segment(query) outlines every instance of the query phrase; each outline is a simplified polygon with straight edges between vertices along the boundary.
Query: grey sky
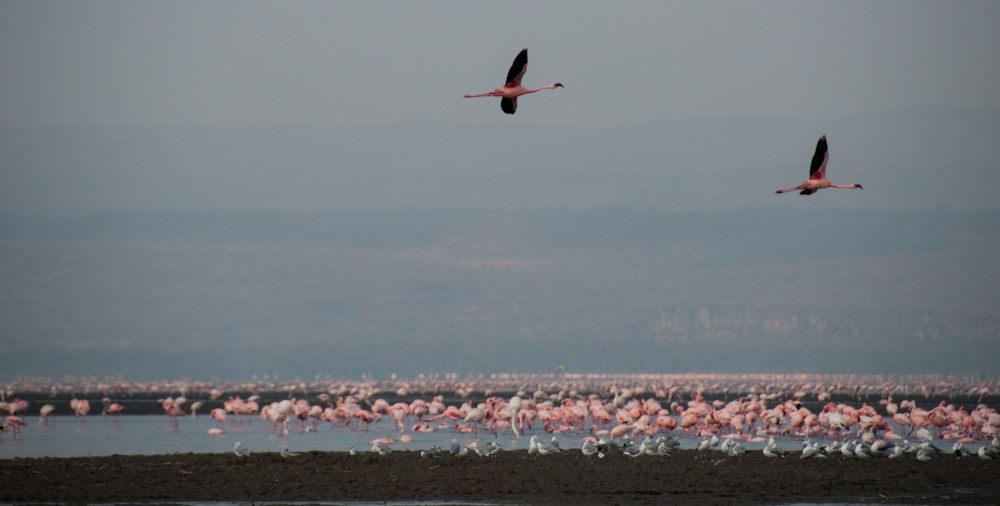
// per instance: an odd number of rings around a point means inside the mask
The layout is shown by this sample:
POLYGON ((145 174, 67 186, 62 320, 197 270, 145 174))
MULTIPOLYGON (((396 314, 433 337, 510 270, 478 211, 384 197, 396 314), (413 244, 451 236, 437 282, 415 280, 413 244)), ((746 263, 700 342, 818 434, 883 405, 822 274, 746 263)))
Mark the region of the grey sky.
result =
POLYGON ((766 338, 773 349, 826 363, 877 341, 861 368, 907 370, 901 347, 918 358, 920 371, 961 371, 969 355, 980 358, 969 371, 995 371, 998 287, 996 145, 1000 130, 1000 2, 487 2, 0 1, 0 322, 0 356, 32 375, 54 365, 133 357, 138 369, 170 352, 193 378, 239 343, 243 372, 269 372, 279 335, 289 374, 300 356, 314 357, 316 367, 364 374, 359 356, 380 356, 389 366, 433 351, 425 370, 441 370, 454 350, 477 359, 531 353, 524 370, 551 370, 553 356, 573 367, 628 370, 628 354, 594 355, 593 349, 641 349, 651 371, 659 350, 689 370, 713 370, 716 347, 744 357, 766 338), (566 85, 522 98, 515 116, 502 114, 498 99, 463 99, 501 86, 514 56, 525 46, 531 51, 525 86, 566 85), (863 190, 825 190, 809 197, 773 194, 803 181, 820 135, 829 136, 831 181, 864 184, 863 190), (768 322, 799 322, 776 332, 768 322), (509 265, 541 266, 522 273, 509 265))
POLYGON ((417 121, 546 124, 599 127, 653 120, 719 116, 828 118, 890 108, 935 105, 978 107, 1000 105, 1000 2, 506 2, 502 5, 482 2, 45 2, 4 1, 0 3, 0 128, 66 125, 346 125, 417 121), (531 49, 526 86, 563 82, 567 88, 525 98, 515 118, 504 117, 494 99, 462 100, 462 94, 487 92, 500 85, 512 60, 522 46, 531 49))

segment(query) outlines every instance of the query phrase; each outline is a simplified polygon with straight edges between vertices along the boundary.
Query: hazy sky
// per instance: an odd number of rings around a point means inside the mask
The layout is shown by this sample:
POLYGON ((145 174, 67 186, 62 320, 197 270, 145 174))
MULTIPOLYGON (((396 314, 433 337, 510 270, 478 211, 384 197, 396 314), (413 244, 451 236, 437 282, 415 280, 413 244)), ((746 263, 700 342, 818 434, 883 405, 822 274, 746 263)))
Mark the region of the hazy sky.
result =
POLYGON ((892 108, 934 105, 979 107, 1000 105, 1000 2, 707 2, 375 2, 5 1, 0 2, 0 128, 66 125, 348 125, 422 121, 550 124, 597 127, 653 120, 718 116, 826 118, 892 108), (512 59, 523 46, 531 50, 527 87, 562 82, 567 88, 525 98, 514 118, 499 113, 498 99, 462 100, 464 94, 483 93, 502 85, 512 59))
MULTIPOLYGON (((537 285, 496 276, 515 292, 562 304, 566 293, 592 296, 593 305, 538 306, 538 330, 520 337, 555 347, 576 328, 562 323, 605 307, 640 327, 670 311, 679 314, 730 303, 728 285, 745 288, 747 308, 766 295, 775 318, 806 318, 793 287, 808 286, 837 329, 855 329, 851 314, 833 307, 853 297, 853 284, 840 293, 829 287, 837 272, 883 272, 865 282, 885 302, 864 321, 911 322, 942 314, 934 302, 902 309, 890 305, 921 286, 933 293, 983 293, 977 300, 996 300, 996 232, 981 220, 934 228, 910 227, 918 237, 886 234, 895 248, 861 259, 865 235, 835 246, 848 254, 813 283, 800 283, 800 264, 791 265, 787 286, 766 285, 772 271, 743 271, 743 257, 720 263, 720 296, 686 290, 669 269, 664 279, 658 262, 744 248, 771 263, 761 244, 800 244, 799 227, 817 231, 815 223, 769 227, 770 206, 800 210, 847 209, 850 220, 867 221, 859 210, 998 209, 995 143, 1000 134, 1000 2, 912 1, 482 2, 0 1, 0 223, 21 223, 4 215, 85 216, 95 211, 180 210, 386 211, 434 208, 502 210, 625 208, 682 211, 752 210, 741 244, 714 241, 729 229, 712 220, 681 250, 634 248, 652 259, 620 282, 618 292, 645 299, 602 300, 605 276, 632 263, 601 260, 584 275, 541 277, 537 285), (515 116, 502 114, 498 98, 463 99, 502 86, 513 57, 525 46, 531 51, 524 86, 566 85, 522 98, 515 116), (825 190, 809 197, 773 194, 804 180, 818 137, 829 135, 831 181, 864 184, 863 190, 825 190), (886 272, 878 255, 938 253, 910 243, 945 244, 952 257, 920 257, 913 268, 886 272), (686 300, 690 309, 661 308, 670 297, 686 300), (978 242, 951 240, 971 230, 988 238, 978 242)), ((533 249, 457 252, 454 267, 401 265, 385 275, 378 256, 357 279, 351 262, 287 245, 290 261, 266 248, 242 264, 213 256, 158 255, 160 239, 113 257, 69 237, 56 247, 14 234, 5 238, 0 282, 0 321, 22 318, 23 326, 0 329, 0 351, 14 341, 48 334, 71 344, 96 336, 135 336, 134 344, 155 343, 163 336, 218 336, 226 321, 272 321, 277 335, 298 325, 344 334, 351 328, 330 320, 334 315, 360 327, 391 314, 403 329, 410 314, 438 323, 467 320, 464 305, 455 316, 419 310, 429 296, 422 281, 452 289, 461 305, 471 278, 493 298, 493 280, 461 263, 493 255, 531 258, 533 249), (410 309, 384 309, 370 283, 382 278, 410 309), (212 280, 213 293, 175 279, 212 280), (344 305, 314 305, 329 293, 345 299, 344 305), (295 298, 273 289, 277 279, 295 298)), ((442 241, 444 245, 522 242, 518 214, 472 241, 460 230, 442 241)), ((995 326, 992 319, 961 336, 970 349, 995 326)), ((375 326, 342 342, 366 342, 371 331, 402 339, 407 335, 375 326)), ((636 226, 635 238, 674 219, 669 216, 636 226)), ((391 235, 406 224, 390 213, 381 233, 391 235)), ((944 329, 965 312, 936 317, 933 329, 944 329)), ((519 318, 481 312, 483 321, 519 322, 519 318)), ((822 227, 852 230, 847 218, 822 227)), ((457 339, 501 335, 462 331, 457 339)), ((198 232, 181 218, 175 230, 198 232)), ((430 326, 425 335, 445 336, 430 326)))

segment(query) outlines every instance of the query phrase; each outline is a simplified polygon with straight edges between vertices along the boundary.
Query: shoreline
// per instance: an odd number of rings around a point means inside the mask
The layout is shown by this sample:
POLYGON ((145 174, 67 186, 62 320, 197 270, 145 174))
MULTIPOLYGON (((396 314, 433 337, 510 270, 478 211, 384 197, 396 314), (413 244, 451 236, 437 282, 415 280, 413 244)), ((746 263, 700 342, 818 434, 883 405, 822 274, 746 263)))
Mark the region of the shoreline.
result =
POLYGON ((838 457, 801 461, 796 452, 783 459, 768 459, 756 451, 733 459, 714 451, 676 450, 670 457, 630 457, 618 454, 590 463, 577 449, 539 458, 528 457, 526 450, 503 451, 495 458, 448 456, 423 460, 416 451, 396 451, 386 456, 313 451, 286 459, 275 453, 256 453, 244 458, 229 454, 116 455, 105 457, 48 458, 15 458, 0 461, 0 503, 70 503, 210 501, 269 502, 390 501, 457 501, 526 504, 658 504, 715 505, 849 502, 911 504, 1000 504, 1000 467, 970 456, 960 460, 949 453, 926 463, 910 458, 863 461, 838 457))

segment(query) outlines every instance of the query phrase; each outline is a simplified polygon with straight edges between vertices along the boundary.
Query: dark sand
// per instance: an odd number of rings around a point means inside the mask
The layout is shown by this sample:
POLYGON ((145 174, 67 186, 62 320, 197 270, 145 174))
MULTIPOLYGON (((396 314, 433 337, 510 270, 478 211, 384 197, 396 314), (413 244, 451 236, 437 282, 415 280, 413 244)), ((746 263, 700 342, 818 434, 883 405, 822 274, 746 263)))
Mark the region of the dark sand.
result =
POLYGON ((960 459, 945 454, 926 464, 908 456, 898 460, 845 460, 839 456, 823 460, 801 461, 796 454, 785 459, 768 459, 756 451, 734 460, 715 452, 677 451, 670 457, 642 457, 638 459, 617 455, 590 463, 576 449, 533 460, 523 450, 505 452, 492 459, 478 457, 421 459, 416 452, 397 451, 386 457, 366 455, 352 457, 342 452, 308 452, 286 460, 270 452, 243 458, 230 454, 190 454, 0 460, 0 501, 76 503, 202 501, 388 501, 443 500, 537 504, 674 504, 687 505, 780 504, 794 502, 847 502, 925 504, 1000 504, 1000 462, 989 465, 975 457, 960 459))

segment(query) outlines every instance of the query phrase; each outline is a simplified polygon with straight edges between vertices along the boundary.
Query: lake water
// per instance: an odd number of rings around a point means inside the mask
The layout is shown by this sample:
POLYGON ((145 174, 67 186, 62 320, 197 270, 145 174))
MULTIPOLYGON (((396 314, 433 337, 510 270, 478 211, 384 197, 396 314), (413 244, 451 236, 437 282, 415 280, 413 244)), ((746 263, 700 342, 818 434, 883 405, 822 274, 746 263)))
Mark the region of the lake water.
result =
MULTIPOLYGON (((254 452, 277 452, 286 447, 293 451, 346 451, 353 447, 364 452, 371 448, 369 441, 385 436, 398 441, 401 434, 395 429, 391 420, 372 425, 368 431, 337 428, 330 430, 330 423, 320 424, 315 432, 306 432, 297 423, 290 424, 287 438, 274 429, 272 424, 255 416, 247 416, 235 422, 232 415, 224 427, 225 435, 211 435, 208 430, 220 425, 209 416, 185 417, 173 421, 165 415, 146 415, 120 416, 116 425, 113 418, 98 416, 77 417, 67 416, 50 417, 51 425, 38 426, 38 416, 24 416, 27 424, 15 438, 10 431, 3 432, 0 444, 0 458, 104 456, 118 454, 218 453, 231 451, 234 442, 240 441, 254 452)), ((427 449, 434 445, 446 448, 454 438, 464 445, 480 438, 484 441, 496 441, 505 450, 527 448, 532 434, 547 442, 554 435, 545 432, 539 423, 536 430, 515 438, 511 430, 501 431, 495 437, 492 432, 458 433, 452 427, 429 433, 406 431, 414 440, 407 443, 397 441, 391 446, 395 450, 414 450, 427 449)), ((590 433, 555 434, 562 448, 579 448, 583 437, 590 433)), ((782 437, 778 441, 785 450, 801 450, 801 438, 782 437)), ((701 438, 684 437, 683 432, 675 429, 674 434, 681 437, 683 448, 694 448, 701 438)), ((951 441, 936 441, 936 446, 950 452, 951 441)), ((742 442, 750 450, 761 450, 765 444, 742 442)), ((979 445, 965 445, 974 452, 979 445)))

